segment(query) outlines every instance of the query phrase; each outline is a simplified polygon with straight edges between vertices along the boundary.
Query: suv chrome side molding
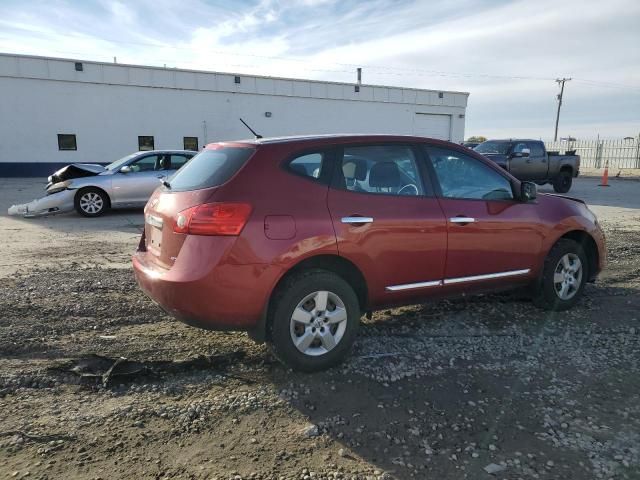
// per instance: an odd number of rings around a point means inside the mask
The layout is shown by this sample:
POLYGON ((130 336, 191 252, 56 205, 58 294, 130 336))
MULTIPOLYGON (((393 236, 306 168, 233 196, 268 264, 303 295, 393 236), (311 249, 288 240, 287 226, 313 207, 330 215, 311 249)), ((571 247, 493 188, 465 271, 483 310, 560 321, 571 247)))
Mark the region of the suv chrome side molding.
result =
POLYGON ((390 291, 399 291, 420 288, 424 288, 428 287, 441 286, 443 281, 437 280, 438 281, 417 282, 419 283, 406 284, 390 286, 385 287, 385 290, 390 291))
POLYGON ((439 286, 460 283, 477 281, 488 280, 506 277, 524 275, 529 273, 530 269, 519 270, 495 273, 464 277, 451 278, 442 280, 422 282, 389 286, 385 287, 385 290, 390 291, 399 291, 413 289, 439 286))
POLYGON ((341 222, 347 224, 354 224, 371 223, 375 220, 371 217, 357 216, 352 216, 348 217, 343 217, 341 218, 341 222))
POLYGON ((531 269, 524 269, 520 270, 511 271, 488 274, 476 275, 474 276, 445 279, 444 282, 445 285, 458 283, 475 281, 488 280, 505 277, 514 276, 524 275, 529 273, 531 269))

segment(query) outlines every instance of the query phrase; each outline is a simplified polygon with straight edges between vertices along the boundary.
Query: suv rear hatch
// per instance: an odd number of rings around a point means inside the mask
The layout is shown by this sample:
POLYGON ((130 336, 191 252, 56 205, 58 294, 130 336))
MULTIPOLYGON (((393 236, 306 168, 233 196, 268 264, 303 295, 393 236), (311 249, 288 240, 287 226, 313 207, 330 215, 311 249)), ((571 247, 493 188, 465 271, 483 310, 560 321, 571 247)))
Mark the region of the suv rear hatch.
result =
POLYGON ((221 236, 237 235, 244 225, 249 213, 243 204, 233 203, 215 203, 215 194, 219 187, 228 181, 244 166, 255 151, 255 145, 231 144, 211 144, 185 164, 182 168, 166 181, 164 186, 157 189, 149 200, 145 208, 145 229, 140 248, 148 252, 146 261, 164 269, 171 268, 178 256, 185 241, 189 235, 221 236))

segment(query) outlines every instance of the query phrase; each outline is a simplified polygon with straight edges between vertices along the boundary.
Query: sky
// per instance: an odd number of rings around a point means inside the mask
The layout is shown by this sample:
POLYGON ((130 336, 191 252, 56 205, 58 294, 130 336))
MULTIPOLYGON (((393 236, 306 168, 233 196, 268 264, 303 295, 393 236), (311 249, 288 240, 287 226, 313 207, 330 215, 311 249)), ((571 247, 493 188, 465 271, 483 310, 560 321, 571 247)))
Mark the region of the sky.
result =
POLYGON ((570 77, 566 85, 558 137, 597 138, 618 138, 640 135, 640 0, 365 0, 223 0, 0 0, 0 52, 60 57, 126 63, 355 83, 357 66, 363 67, 363 83, 370 84, 470 92, 466 118, 465 136, 552 138, 559 90, 555 78, 570 77))

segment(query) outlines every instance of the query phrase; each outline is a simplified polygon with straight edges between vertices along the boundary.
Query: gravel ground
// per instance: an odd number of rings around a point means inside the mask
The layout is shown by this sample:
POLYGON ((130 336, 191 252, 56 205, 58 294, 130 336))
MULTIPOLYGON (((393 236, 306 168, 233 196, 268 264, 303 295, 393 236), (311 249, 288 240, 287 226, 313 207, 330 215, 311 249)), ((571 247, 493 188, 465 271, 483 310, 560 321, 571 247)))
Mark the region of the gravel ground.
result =
POLYGON ((607 224, 609 267, 597 284, 587 286, 586 295, 575 309, 561 314, 544 313, 516 294, 479 296, 379 312, 363 324, 351 357, 343 366, 321 374, 308 375, 289 372, 272 358, 266 347, 253 344, 245 334, 207 332, 187 327, 170 319, 140 293, 129 270, 89 263, 96 246, 91 243, 76 246, 83 262, 23 270, 0 281, 0 478, 44 478, 345 479, 483 479, 582 479, 640 479, 640 232, 607 224))

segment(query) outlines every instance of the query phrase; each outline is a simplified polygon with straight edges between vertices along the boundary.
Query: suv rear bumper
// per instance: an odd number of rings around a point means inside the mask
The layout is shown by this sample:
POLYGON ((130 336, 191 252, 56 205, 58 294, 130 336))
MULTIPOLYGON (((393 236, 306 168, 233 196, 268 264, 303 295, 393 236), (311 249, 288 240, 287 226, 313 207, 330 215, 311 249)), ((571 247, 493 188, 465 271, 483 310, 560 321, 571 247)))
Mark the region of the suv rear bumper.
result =
MULTIPOLYGON (((210 270, 202 265, 203 257, 199 257, 200 264, 191 268, 184 268, 185 258, 176 260, 176 264, 183 263, 178 268, 164 269, 155 265, 151 260, 151 252, 137 251, 132 258, 133 267, 137 282, 145 293, 168 314, 189 325, 210 330, 253 330, 258 326, 265 308, 271 288, 277 279, 279 269, 265 264, 251 264, 243 265, 214 262, 210 270), (197 275, 205 269, 205 275, 197 275)), ((203 252, 198 248, 183 249, 183 252, 203 252)), ((211 237, 202 237, 196 241, 210 241, 211 237)))

